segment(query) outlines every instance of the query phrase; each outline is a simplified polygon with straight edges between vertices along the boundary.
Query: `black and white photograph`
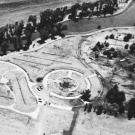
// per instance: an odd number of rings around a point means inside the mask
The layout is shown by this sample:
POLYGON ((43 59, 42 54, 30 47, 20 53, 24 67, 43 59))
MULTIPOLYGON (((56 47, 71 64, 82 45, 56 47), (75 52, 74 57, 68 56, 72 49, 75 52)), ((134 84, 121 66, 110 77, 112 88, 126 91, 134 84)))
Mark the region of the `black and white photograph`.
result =
POLYGON ((135 0, 0 0, 0 135, 135 135, 135 0))

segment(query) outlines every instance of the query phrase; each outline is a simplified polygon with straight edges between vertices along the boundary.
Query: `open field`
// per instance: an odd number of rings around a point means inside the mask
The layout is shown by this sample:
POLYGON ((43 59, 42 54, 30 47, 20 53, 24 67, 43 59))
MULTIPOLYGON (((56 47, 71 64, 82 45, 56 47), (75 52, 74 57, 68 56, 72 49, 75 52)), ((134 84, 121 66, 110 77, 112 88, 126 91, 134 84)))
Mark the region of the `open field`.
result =
MULTIPOLYGON (((7 66, 7 73, 2 68, 2 72, 6 74, 2 75, 8 80, 10 80, 15 99, 14 109, 18 110, 23 113, 24 112, 34 112, 35 107, 42 104, 42 108, 38 114, 36 119, 38 122, 34 124, 37 135, 41 135, 44 131, 48 135, 56 133, 63 133, 63 129, 65 131, 70 132, 70 124, 72 123, 73 115, 72 107, 75 105, 69 101, 71 100, 66 100, 65 94, 63 96, 64 100, 54 96, 50 96, 51 91, 55 92, 55 88, 51 90, 41 83, 37 83, 36 78, 41 77, 45 78, 50 71, 52 80, 56 77, 56 81, 63 78, 67 76, 68 77, 74 79, 77 84, 77 89, 75 86, 75 92, 79 93, 83 90, 85 86, 83 86, 81 82, 82 82, 84 78, 84 84, 85 82, 85 78, 93 75, 94 71, 91 69, 89 70, 81 64, 78 58, 78 45, 82 37, 80 36, 72 36, 68 38, 60 39, 51 43, 47 44, 41 48, 35 51, 18 53, 18 54, 10 56, 11 57, 5 56, 1 59, 8 61, 7 65, 1 64, 2 67, 7 66), (37 105, 35 102, 35 98, 29 90, 30 87, 37 96, 40 100, 37 105), (31 85, 27 85, 28 80, 26 80, 26 75, 22 72, 22 68, 29 76, 31 81, 31 85), (18 65, 20 67, 13 66, 12 71, 8 62, 10 62, 18 65), (53 75, 53 70, 60 70, 59 75, 53 75), (62 68, 64 72, 68 70, 67 74, 61 74, 62 68), (78 71, 84 73, 80 78, 78 71), (39 89, 39 85, 43 85, 43 89, 39 89), (54 120, 56 123, 52 124, 54 120)), ((88 90, 91 86, 91 84, 86 84, 88 90)), ((100 89, 92 88, 96 93, 100 89)), ((93 97, 98 94, 94 95, 93 91, 93 97)), ((92 83, 94 82, 89 82, 92 83)), ((72 93, 72 88, 71 91, 72 93)))
POLYGON ((48 107, 44 107, 42 110, 42 114, 40 115, 39 120, 42 123, 43 127, 42 125, 42 130, 40 130, 48 135, 53 135, 54 133, 54 135, 59 133, 60 135, 63 134, 63 129, 66 130, 68 130, 70 127, 70 125, 72 121, 73 116, 73 112, 71 111, 61 110, 54 108, 48 107))
MULTIPOLYGON (((129 53, 128 52, 130 47, 135 41, 135 37, 134 37, 135 32, 135 28, 121 28, 117 29, 117 28, 112 29, 114 28, 106 30, 100 30, 102 31, 89 36, 85 36, 85 39, 83 43, 82 41, 81 48, 81 56, 90 67, 93 67, 102 74, 103 77, 109 77, 107 78, 115 84, 118 84, 120 88, 120 90, 125 91, 127 94, 127 99, 128 99, 135 95, 133 95, 134 91, 131 87, 131 89, 127 86, 132 85, 134 85, 134 82, 130 79, 128 77, 130 73, 129 71, 125 70, 126 69, 118 66, 122 64, 119 63, 124 63, 121 65, 125 65, 122 67, 128 67, 128 62, 124 64, 125 63, 119 60, 121 59, 117 58, 113 58, 109 60, 107 60, 107 57, 102 53, 106 50, 113 48, 117 51, 121 51, 122 55, 125 55, 125 58, 131 57, 129 53), (105 47, 100 53, 99 51, 99 59, 96 59, 95 57, 95 53, 92 49, 94 48, 97 43, 98 42, 102 43, 100 44, 109 43, 109 47, 105 47), (133 37, 128 41, 123 41, 126 35, 129 34, 133 35, 133 37), (113 34, 114 35, 114 39, 108 38, 107 40, 106 37, 107 35, 108 37, 113 34), (129 47, 126 51, 125 47, 128 43, 129 47), (110 61, 110 67, 109 65, 107 66, 108 61, 110 61), (116 69, 116 70, 113 69, 117 68, 116 69), (118 62, 119 64, 117 64, 118 62), (113 74, 114 72, 114 76, 113 74)), ((129 61, 129 66, 130 64, 135 62, 133 56, 131 60, 131 63, 129 61)), ((124 59, 124 56, 123 57, 124 59)))
MULTIPOLYGON (((35 98, 30 90, 29 85, 25 76, 22 72, 17 70, 14 66, 9 65, 5 66, 8 68, 6 70, 6 68, 1 71, 4 72, 0 74, 3 74, 2 79, 6 78, 7 82, 2 82, 5 87, 6 89, 7 87, 7 92, 5 91, 4 95, 2 93, 2 86, 1 89, 1 97, 3 95, 3 100, 1 100, 1 105, 5 106, 4 101, 5 99, 9 99, 8 103, 11 99, 16 103, 13 104, 13 101, 9 103, 8 104, 9 107, 12 103, 13 105, 13 109, 14 108, 23 112, 30 112, 35 110, 37 104, 36 102, 36 98, 35 98)), ((7 63, 0 63, 2 67, 5 67, 3 66, 7 63)))
POLYGON ((14 102, 14 98, 12 94, 11 94, 9 90, 4 84, 0 84, 0 105, 7 106, 9 106, 13 104, 14 102))
POLYGON ((6 134, 15 135, 29 135, 31 134, 36 135, 35 133, 37 132, 34 125, 34 121, 32 121, 29 123, 28 124, 29 120, 29 117, 19 114, 15 113, 15 112, 4 109, 0 109, 0 120, 1 118, 0 127, 0 134, 3 135, 8 135, 6 134))
POLYGON ((88 135, 119 135, 123 134, 128 135, 134 135, 134 125, 135 121, 129 121, 125 119, 118 118, 114 118, 110 116, 102 115, 98 116, 94 113, 92 112, 89 114, 83 112, 85 111, 81 110, 79 115, 77 119, 77 123, 74 129, 73 134, 74 135, 83 135, 81 134, 88 135))
MULTIPOLYGON (((93 108, 91 113, 84 112, 84 108, 83 107, 85 102, 79 98, 84 90, 90 91, 91 96, 90 100, 95 98, 96 99, 101 98, 102 102, 104 96, 112 86, 110 85, 118 84, 119 90, 126 92, 126 101, 134 97, 135 93, 134 89, 135 87, 134 83, 135 75, 131 71, 129 72, 127 67, 123 68, 128 63, 125 58, 118 57, 109 59, 108 57, 104 56, 103 51, 113 48, 127 54, 129 59, 132 59, 129 64, 134 64, 134 55, 129 55, 130 48, 135 41, 135 27, 125 28, 113 28, 101 30, 94 33, 80 34, 77 32, 83 32, 95 30, 99 24, 103 27, 133 25, 135 18, 134 14, 135 12, 135 2, 125 12, 117 16, 101 18, 94 18, 91 20, 84 19, 76 23, 69 21, 63 23, 68 25, 68 29, 67 34, 76 34, 78 35, 68 36, 62 39, 60 37, 54 41, 49 39, 42 46, 31 46, 31 50, 12 53, 2 57, 1 56, 0 67, 0 135, 80 135, 134 135, 135 131, 134 125, 135 123, 134 119, 128 121, 126 114, 121 115, 116 118, 106 114, 96 115, 93 108), (93 50, 98 41, 103 45, 102 49, 95 52, 93 50), (124 42, 123 38, 130 33, 133 37, 128 41, 124 42), (104 84, 102 80, 107 80, 108 84, 104 84), (125 50, 125 45, 128 44, 129 48, 125 50), (114 35, 113 39, 110 38, 111 33, 114 35), (107 42, 110 46, 103 46, 107 42), (97 52, 99 57, 95 57, 97 52), (104 87, 109 84, 109 88, 104 87)), ((61 2, 61 0, 48 1, 48 3, 43 2, 36 5, 34 4, 35 0, 29 0, 32 2, 31 6, 27 5, 20 7, 19 6, 14 9, 14 5, 7 11, 4 9, 0 10, 0 25, 22 19, 26 19, 30 14, 37 14, 41 11, 47 8, 52 8, 64 5, 70 5, 76 1, 68 0, 61 2)), ((14 0, 14 4, 18 1, 14 0)), ((10 0, 7 1, 9 4, 10 0)))
MULTIPOLYGON (((111 63, 119 58, 110 60, 103 56, 102 51, 99 55, 99 59, 96 59, 92 53, 92 49, 98 41, 102 43, 107 42, 111 45, 106 49, 115 48, 125 52, 124 46, 127 44, 131 45, 134 41, 134 37, 127 42, 124 42, 123 39, 125 35, 130 34, 134 35, 135 31, 133 27, 131 28, 115 28, 104 30, 99 31, 95 33, 91 33, 86 35, 81 35, 71 36, 60 39, 46 43, 42 46, 29 52, 11 53, 6 56, 2 57, 2 60, 10 62, 18 65, 20 69, 14 67, 12 72, 10 66, 5 70, 9 70, 3 77, 10 79, 13 87, 13 91, 16 98, 16 102, 14 108, 23 112, 33 111, 33 107, 41 106, 37 116, 34 124, 37 135, 42 135, 44 132, 47 135, 63 134, 82 135, 82 133, 85 135, 116 135, 125 133, 127 135, 131 135, 135 132, 133 127, 134 121, 129 121, 118 117, 117 119, 111 116, 105 115, 98 116, 92 112, 88 114, 83 112, 81 108, 79 112, 71 110, 78 105, 83 106, 75 98, 75 96, 73 100, 68 99, 81 92, 86 84, 87 89, 90 89, 91 93, 93 97, 97 97, 99 91, 106 93, 107 89, 102 88, 102 83, 100 80, 101 76, 115 84, 115 81, 117 81, 120 90, 125 91, 127 100, 134 96, 134 90, 129 89, 129 87, 124 87, 123 84, 127 85, 135 83, 132 79, 128 79, 128 72, 124 69, 118 67, 116 70, 115 75, 112 74, 117 65, 111 63), (72 80, 71 86, 66 88, 63 90, 60 84, 65 80, 72 80), (27 75, 28 73, 29 81, 31 81, 31 85, 28 85, 27 82, 26 75, 22 72, 21 67, 27 75), (107 35, 110 36, 110 34, 114 34, 114 39, 106 38, 107 35), (39 77, 44 80, 40 82, 36 82, 39 77), (35 100, 35 94, 38 101, 37 106, 35 100), (30 88, 34 94, 33 96, 29 90, 30 88), (67 92, 72 93, 72 95, 68 95, 67 92), (119 125, 115 126, 116 121, 119 125), (128 127, 127 131, 124 127, 128 127), (108 62, 109 65, 105 64, 108 62), (84 85, 82 83, 84 80, 84 85)), ((1 73, 5 71, 3 67, 1 73)), ((33 121, 32 117, 30 121, 33 121)))

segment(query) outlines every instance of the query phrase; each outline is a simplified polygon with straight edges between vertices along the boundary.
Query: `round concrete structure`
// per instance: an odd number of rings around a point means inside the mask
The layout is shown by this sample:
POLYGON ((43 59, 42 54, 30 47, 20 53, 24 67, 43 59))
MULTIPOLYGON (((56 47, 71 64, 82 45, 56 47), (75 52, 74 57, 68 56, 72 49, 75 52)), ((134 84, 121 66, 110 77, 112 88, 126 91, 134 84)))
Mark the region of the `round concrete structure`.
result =
POLYGON ((57 69, 55 70, 50 72, 44 77, 43 82, 44 87, 48 90, 51 96, 54 96, 58 98, 65 99, 75 99, 80 97, 82 92, 88 89, 90 90, 92 95, 91 96, 92 98, 98 96, 98 92, 102 86, 99 79, 98 78, 96 74, 90 73, 92 74, 87 74, 77 70, 69 69, 57 69), (95 81, 93 80, 94 78, 95 80, 95 81), (98 85, 95 85, 96 84, 98 85))

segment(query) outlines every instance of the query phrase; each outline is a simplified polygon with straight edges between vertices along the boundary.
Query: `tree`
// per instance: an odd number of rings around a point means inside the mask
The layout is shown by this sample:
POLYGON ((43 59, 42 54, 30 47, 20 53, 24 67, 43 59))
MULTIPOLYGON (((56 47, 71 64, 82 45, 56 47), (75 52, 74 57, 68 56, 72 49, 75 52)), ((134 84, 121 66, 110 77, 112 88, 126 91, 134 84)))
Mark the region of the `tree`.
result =
POLYGON ((32 22, 34 27, 35 28, 36 28, 37 22, 37 17, 34 15, 30 15, 28 19, 28 22, 32 22))
POLYGON ((110 37, 110 39, 114 39, 114 34, 111 34, 110 37))
POLYGON ((116 102, 116 96, 118 92, 118 87, 115 86, 109 90, 106 96, 107 102, 111 103, 111 104, 116 102))
POLYGON ((82 94, 81 99, 85 101, 89 101, 88 102, 90 101, 91 93, 89 89, 84 91, 80 94, 82 94))
POLYGON ((109 47, 110 44, 107 42, 106 42, 103 44, 107 47, 109 47))
POLYGON ((93 16, 95 6, 94 3, 89 2, 88 4, 87 4, 91 11, 91 12, 93 16))
POLYGON ((39 77, 35 80, 38 82, 42 82, 43 80, 43 78, 41 77, 39 77))
POLYGON ((14 40, 16 43, 15 42, 16 46, 15 49, 16 47, 18 51, 19 50, 23 48, 22 45, 21 37, 23 32, 24 26, 24 22, 22 21, 20 22, 16 22, 14 26, 14 40))
POLYGON ((130 100, 128 104, 128 111, 127 116, 129 120, 134 117, 135 119, 135 98, 134 98, 130 99, 130 100))
POLYGON ((111 47, 109 51, 112 52, 116 51, 115 50, 115 48, 111 47))
POLYGON ((77 4, 73 5, 72 5, 70 9, 70 13, 72 14, 69 15, 69 19, 70 19, 75 22, 77 22, 79 20, 75 17, 77 16, 78 4, 76 5, 77 4))
POLYGON ((98 107, 96 113, 97 115, 101 115, 103 111, 103 106, 101 105, 99 106, 98 107))
POLYGON ((129 48, 129 45, 127 43, 124 48, 127 49, 129 48))
POLYGON ((67 25, 63 25, 60 23, 59 22, 56 26, 57 30, 57 35, 58 35, 63 38, 65 37, 65 34, 62 32, 65 30, 67 30, 67 25))
POLYGON ((33 34, 35 30, 34 25, 33 27, 31 23, 27 23, 26 27, 24 31, 25 36, 26 36, 27 43, 26 46, 25 44, 26 48, 30 48, 29 47, 32 42, 31 39, 32 35, 32 32, 33 34))
POLYGON ((114 51, 113 53, 113 57, 116 58, 117 58, 118 54, 117 51, 114 51))
POLYGON ((134 43, 130 45, 129 50, 130 48, 130 53, 133 54, 135 53, 135 43, 134 43))
POLYGON ((125 113, 125 106, 123 104, 119 106, 119 113, 120 115, 125 113))
POLYGON ((104 47, 105 46, 98 41, 94 47, 91 49, 94 51, 99 51, 103 49, 104 47))
POLYGON ((124 42, 128 42, 132 37, 132 34, 128 33, 130 34, 128 34, 125 36, 124 36, 123 40, 124 42))
POLYGON ((99 58, 99 54, 97 53, 95 53, 95 58, 98 59, 99 58))
POLYGON ((88 106, 87 102, 84 107, 84 111, 86 111, 88 106))
POLYGON ((118 93, 117 102, 118 104, 122 104, 125 100, 126 101, 125 93, 123 91, 119 91, 118 93))
POLYGON ((101 25, 99 25, 98 24, 97 29, 101 29, 101 25))
POLYGON ((91 49, 95 52, 98 51, 98 47, 96 46, 95 46, 91 49))
POLYGON ((92 108, 92 104, 90 103, 89 102, 87 109, 88 112, 91 112, 92 108))
POLYGON ((109 36, 108 35, 104 38, 107 40, 108 40, 109 36))
POLYGON ((103 9, 103 12, 102 10, 104 17, 105 17, 107 13, 107 10, 106 5, 103 9))
POLYGON ((38 31, 39 31, 41 40, 38 42, 41 44, 45 42, 45 40, 47 40, 49 36, 49 32, 46 27, 42 27, 44 28, 39 28, 38 31))
POLYGON ((106 49, 103 53, 103 55, 109 56, 107 55, 109 55, 109 51, 107 50, 106 49))
POLYGON ((49 9, 46 10, 40 13, 40 22, 43 28, 44 26, 48 27, 46 26, 50 25, 52 26, 55 22, 54 23, 55 20, 53 14, 53 10, 49 9))
POLYGON ((3 53, 3 55, 6 55, 7 53, 8 48, 8 44, 6 40, 4 40, 1 45, 1 50, 3 53))
POLYGON ((111 105, 116 104, 118 106, 116 110, 117 110, 117 114, 119 111, 119 114, 123 114, 125 112, 125 108, 123 103, 126 101, 125 93, 123 91, 119 91, 117 84, 116 86, 115 84, 113 88, 111 88, 110 92, 109 90, 106 96, 106 98, 107 102, 111 104, 111 105))

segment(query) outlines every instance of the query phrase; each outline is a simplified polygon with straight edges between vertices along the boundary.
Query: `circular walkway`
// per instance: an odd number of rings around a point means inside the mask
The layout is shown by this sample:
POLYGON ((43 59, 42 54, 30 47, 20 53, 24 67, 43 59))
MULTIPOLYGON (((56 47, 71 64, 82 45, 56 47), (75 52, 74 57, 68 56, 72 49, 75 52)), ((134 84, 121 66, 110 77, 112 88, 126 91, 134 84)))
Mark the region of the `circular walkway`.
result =
POLYGON ((76 99, 80 97, 82 92, 86 90, 90 90, 91 92, 91 98, 98 96, 98 92, 101 91, 102 87, 102 84, 101 84, 99 79, 95 73, 94 74, 92 73, 87 74, 86 72, 82 72, 78 70, 68 69, 59 69, 52 71, 45 75, 43 82, 44 87, 48 89, 46 90, 49 91, 50 95, 62 99, 76 99))

